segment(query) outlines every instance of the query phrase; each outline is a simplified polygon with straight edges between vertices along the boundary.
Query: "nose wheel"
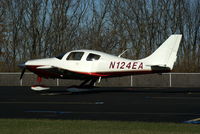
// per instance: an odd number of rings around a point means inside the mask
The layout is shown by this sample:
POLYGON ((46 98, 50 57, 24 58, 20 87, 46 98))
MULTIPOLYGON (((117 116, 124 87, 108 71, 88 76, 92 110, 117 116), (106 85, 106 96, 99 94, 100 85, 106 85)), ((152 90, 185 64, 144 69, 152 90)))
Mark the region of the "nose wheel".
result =
POLYGON ((31 89, 35 91, 39 91, 48 90, 51 88, 44 85, 39 84, 42 82, 42 77, 38 76, 36 81, 37 81, 38 84, 36 85, 31 86, 31 89))

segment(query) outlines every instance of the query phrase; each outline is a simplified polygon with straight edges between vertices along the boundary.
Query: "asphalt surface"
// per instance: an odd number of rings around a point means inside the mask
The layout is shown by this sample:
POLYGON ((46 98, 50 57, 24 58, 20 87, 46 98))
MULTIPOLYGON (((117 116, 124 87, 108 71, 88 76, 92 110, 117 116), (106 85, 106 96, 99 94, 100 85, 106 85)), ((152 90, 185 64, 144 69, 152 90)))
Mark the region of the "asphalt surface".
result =
POLYGON ((0 118, 36 118, 59 119, 89 120, 110 120, 133 121, 163 122, 182 122, 193 119, 200 118, 200 88, 139 88, 135 87, 131 88, 118 88, 120 87, 112 88, 99 88, 89 89, 92 91, 87 91, 83 90, 83 92, 71 93, 66 91, 67 87, 53 87, 48 91, 37 92, 30 89, 30 87, 0 87, 0 118))

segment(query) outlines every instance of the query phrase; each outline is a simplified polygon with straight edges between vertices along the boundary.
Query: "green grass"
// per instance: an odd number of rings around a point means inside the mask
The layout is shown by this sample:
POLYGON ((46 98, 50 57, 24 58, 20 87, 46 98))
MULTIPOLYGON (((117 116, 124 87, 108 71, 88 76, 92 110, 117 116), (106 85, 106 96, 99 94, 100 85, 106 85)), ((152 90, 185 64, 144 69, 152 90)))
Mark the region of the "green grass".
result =
POLYGON ((136 122, 131 122, 109 121, 98 121, 76 120, 58 120, 38 119, 0 119, 0 134, 14 134, 18 133, 19 134, 200 134, 200 125, 185 124, 167 123, 158 123, 136 122))

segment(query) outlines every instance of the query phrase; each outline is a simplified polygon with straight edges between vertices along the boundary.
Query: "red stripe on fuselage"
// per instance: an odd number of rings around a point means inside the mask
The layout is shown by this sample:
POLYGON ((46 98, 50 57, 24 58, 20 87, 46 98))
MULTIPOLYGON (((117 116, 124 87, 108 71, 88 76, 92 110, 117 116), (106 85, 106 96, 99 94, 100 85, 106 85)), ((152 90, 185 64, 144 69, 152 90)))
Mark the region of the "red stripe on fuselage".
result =
POLYGON ((109 76, 109 74, 103 73, 99 72, 101 73, 93 72, 80 72, 72 71, 72 72, 80 74, 88 75, 93 76, 104 77, 109 76))
POLYGON ((114 76, 112 77, 119 76, 132 75, 147 74, 155 73, 159 73, 160 72, 155 72, 151 70, 143 70, 139 71, 123 71, 109 72, 81 72, 71 71, 76 73, 83 74, 92 76, 105 77, 111 77, 114 76))
MULTIPOLYGON (((122 76, 131 75, 148 74, 155 73, 170 72, 168 71, 159 71, 145 70, 129 71, 124 71, 108 72, 81 72, 69 70, 63 69, 64 70, 68 71, 72 73, 78 74, 84 76, 102 77, 113 77, 122 76)), ((39 76, 49 78, 61 78, 60 74, 53 72, 48 71, 44 69, 38 69, 36 68, 44 65, 39 65, 35 66, 31 65, 30 66, 26 66, 26 68, 32 72, 36 73, 39 76)), ((73 74, 70 76, 66 78, 70 79, 71 78, 73 74)), ((78 77, 77 75, 77 79, 79 79, 78 77)), ((65 75, 64 73, 63 75, 65 75)))

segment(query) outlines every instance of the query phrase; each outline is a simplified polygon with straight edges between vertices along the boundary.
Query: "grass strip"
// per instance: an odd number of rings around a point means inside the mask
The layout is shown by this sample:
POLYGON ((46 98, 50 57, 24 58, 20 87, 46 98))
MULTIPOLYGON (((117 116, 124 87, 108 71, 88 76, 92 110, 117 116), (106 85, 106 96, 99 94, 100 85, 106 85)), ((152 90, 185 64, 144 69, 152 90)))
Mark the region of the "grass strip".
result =
POLYGON ((199 134, 200 132, 200 125, 189 124, 167 123, 157 123, 139 122, 117 121, 101 121, 79 120, 59 120, 37 119, 0 119, 0 134, 41 134, 94 134, 199 134))

